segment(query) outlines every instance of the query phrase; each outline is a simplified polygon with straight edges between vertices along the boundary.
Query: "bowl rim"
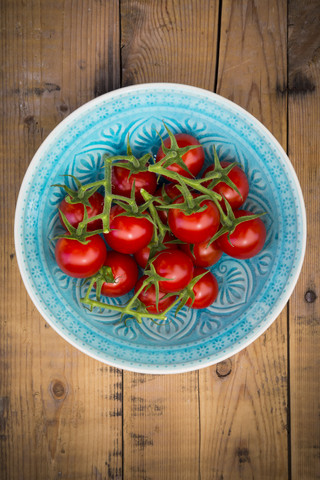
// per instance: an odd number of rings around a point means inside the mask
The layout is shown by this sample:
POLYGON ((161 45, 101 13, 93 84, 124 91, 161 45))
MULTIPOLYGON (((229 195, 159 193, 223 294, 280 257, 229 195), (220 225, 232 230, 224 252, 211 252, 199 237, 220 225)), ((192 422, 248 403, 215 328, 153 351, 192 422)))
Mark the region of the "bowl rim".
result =
POLYGON ((245 349, 266 331, 277 318, 286 305, 297 283, 303 264, 306 249, 307 227, 305 204, 299 180, 292 164, 287 154, 279 142, 273 135, 256 117, 234 102, 218 94, 205 89, 185 84, 169 82, 156 82, 154 83, 144 83, 118 88, 93 99, 77 108, 58 124, 47 136, 36 151, 26 171, 19 190, 16 204, 14 224, 14 243, 19 270, 25 287, 36 308, 49 325, 65 340, 80 351, 103 363, 117 368, 139 373, 150 374, 175 374, 193 371, 211 366, 227 359, 245 349), (250 119, 278 150, 286 164, 291 176, 301 207, 301 254, 293 276, 288 280, 289 285, 283 299, 265 324, 256 330, 255 334, 246 339, 242 340, 240 345, 234 345, 231 352, 218 355, 213 359, 211 355, 206 359, 187 361, 180 367, 157 368, 149 365, 140 366, 128 365, 126 360, 102 359, 87 347, 79 344, 54 325, 47 313, 39 302, 28 279, 18 233, 23 218, 18 214, 22 209, 24 195, 31 177, 39 158, 46 149, 48 144, 54 140, 56 136, 77 118, 82 113, 108 99, 114 99, 126 93, 144 91, 149 89, 154 90, 159 88, 171 90, 178 89, 183 90, 187 94, 197 94, 214 99, 218 98, 221 103, 225 104, 250 119))

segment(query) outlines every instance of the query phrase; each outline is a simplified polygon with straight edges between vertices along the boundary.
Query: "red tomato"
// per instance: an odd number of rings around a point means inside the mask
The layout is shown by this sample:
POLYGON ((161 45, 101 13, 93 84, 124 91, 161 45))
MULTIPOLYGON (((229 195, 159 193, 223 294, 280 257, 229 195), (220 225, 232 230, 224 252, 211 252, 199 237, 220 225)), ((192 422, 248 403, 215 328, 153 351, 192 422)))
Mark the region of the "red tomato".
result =
POLYGON ((149 260, 150 248, 149 246, 146 246, 134 253, 134 257, 138 265, 144 269, 146 268, 148 260, 149 260))
POLYGON ((181 244, 179 247, 186 253, 187 253, 192 260, 195 266, 200 267, 209 267, 213 265, 218 262, 221 257, 223 253, 221 249, 216 245, 216 241, 207 246, 208 242, 198 243, 193 245, 193 255, 191 249, 191 244, 181 244))
MULTIPOLYGON (((157 212, 163 224, 167 224, 167 211, 159 209, 157 209, 157 212)), ((154 194, 154 197, 159 197, 162 201, 162 187, 159 187, 154 194)), ((156 204, 155 207, 157 208, 156 204)))
MULTIPOLYGON (((146 246, 134 254, 135 259, 139 266, 145 269, 147 265, 148 259, 149 261, 150 247, 146 246)), ((167 232, 164 238, 164 242, 163 245, 167 248, 174 249, 178 249, 178 245, 173 244, 169 244, 166 242, 174 240, 175 238, 167 232)))
MULTIPOLYGON (((200 278, 194 286, 193 288, 193 292, 195 296, 193 304, 191 298, 187 301, 186 305, 194 309, 200 309, 209 307, 216 299, 218 294, 218 284, 216 279, 213 274, 209 271, 207 271, 207 274, 200 278)), ((200 267, 196 267, 194 271, 193 278, 205 272, 206 270, 200 267)))
MULTIPOLYGON (((218 183, 212 190, 216 192, 225 197, 233 209, 239 208, 244 202, 248 196, 249 188, 248 180, 246 175, 240 167, 236 165, 231 170, 228 175, 229 179, 235 184, 239 191, 241 195, 240 195, 232 188, 223 182, 218 183)), ((212 165, 206 169, 203 175, 204 176, 208 173, 214 170, 214 165, 212 165)), ((221 165, 224 169, 232 163, 227 161, 222 161, 221 165)), ((207 187, 211 181, 209 181, 202 184, 207 187)), ((221 202, 222 207, 225 208, 223 199, 221 202)))
MULTIPOLYGON (((164 292, 159 291, 159 296, 158 309, 156 306, 156 293, 155 286, 151 285, 147 290, 143 289, 141 293, 138 296, 139 300, 145 305, 149 313, 157 314, 164 311, 172 305, 176 298, 174 295, 165 299, 162 298, 166 295, 164 292)), ((148 276, 142 276, 138 281, 135 288, 135 294, 141 287, 143 282, 148 276)))
POLYGON ((165 191, 168 196, 172 199, 176 199, 176 198, 181 196, 182 195, 181 191, 177 188, 177 185, 173 183, 170 183, 165 185, 165 191))
MULTIPOLYGON (((67 202, 65 197, 60 204, 59 209, 64 214, 71 225, 76 229, 78 225, 83 219, 84 213, 84 205, 81 203, 72 204, 67 202)), ((96 192, 88 198, 91 205, 91 207, 86 207, 89 218, 93 217, 102 213, 104 205, 104 197, 100 193, 96 192)), ((91 232, 95 230, 102 229, 102 220, 95 220, 87 224, 87 231, 91 232)), ((59 213, 60 220, 64 228, 67 229, 59 213)))
POLYGON ((104 235, 105 238, 109 245, 112 249, 121 253, 133 254, 150 243, 153 235, 153 225, 147 218, 139 217, 138 218, 125 215, 123 216, 116 216, 125 211, 120 206, 116 205, 110 209, 110 232, 104 235))
MULTIPOLYGON (((195 145, 199 145, 199 148, 196 148, 189 151, 182 156, 182 159, 188 168, 191 173, 191 175, 181 167, 177 164, 173 164, 168 167, 168 171, 169 170, 176 172, 185 177, 190 178, 197 175, 201 170, 203 166, 205 157, 203 148, 200 144, 197 139, 190 135, 182 133, 174 135, 179 147, 182 148, 188 146, 195 145)), ((157 153, 156 162, 160 161, 165 155, 161 146, 157 153)), ((164 141, 165 148, 169 148, 171 145, 171 141, 169 136, 164 141)))
MULTIPOLYGON (((169 197, 170 199, 174 199, 179 197, 182 195, 178 188, 177 188, 176 184, 170 183, 164 185, 165 192, 169 197)), ((167 216, 168 214, 166 210, 157 209, 158 214, 162 222, 162 223, 167 224, 167 216)), ((158 188, 154 194, 155 197, 160 197, 161 200, 163 200, 162 193, 162 186, 158 188)))
POLYGON ((191 259, 183 251, 169 249, 160 253, 153 262, 153 264, 158 275, 167 279, 159 281, 160 290, 164 292, 178 292, 187 286, 192 279, 193 269, 193 264, 191 259))
POLYGON ((101 294, 110 297, 117 297, 125 294, 131 291, 134 287, 138 278, 138 268, 134 259, 129 255, 113 251, 109 251, 104 265, 111 267, 115 282, 114 283, 104 282, 101 290, 101 294))
MULTIPOLYGON (((168 215, 168 224, 174 235, 181 240, 188 243, 200 243, 208 241, 217 231, 220 223, 220 217, 219 210, 211 200, 204 200, 200 205, 207 205, 207 208, 203 211, 194 213, 187 215, 181 210, 179 208, 175 209, 170 209, 168 215)), ((183 202, 183 198, 179 198, 173 202, 178 205, 178 204, 183 202)))
MULTIPOLYGON (((230 236, 230 242, 229 242, 227 233, 217 239, 217 244, 224 252, 232 257, 240 259, 248 259, 260 252, 264 245, 266 237, 266 229, 264 224, 260 218, 246 221, 238 225, 230 236)), ((238 210, 234 212, 235 218, 252 215, 252 213, 244 210, 238 210)))
POLYGON ((135 183, 135 199, 138 204, 142 204, 144 200, 140 192, 143 187, 149 194, 154 194, 157 187, 157 177, 155 173, 146 171, 137 173, 130 174, 130 170, 122 167, 118 167, 115 165, 112 169, 112 193, 117 195, 121 195, 129 198, 131 196, 131 192, 134 181, 135 183))
POLYGON ((88 238, 88 244, 83 244, 77 241, 65 238, 60 238, 57 242, 55 249, 55 257, 58 265, 63 272, 70 276, 78 278, 84 278, 89 277, 98 272, 103 265, 107 255, 107 251, 106 246, 102 238, 98 235, 94 235, 88 238))

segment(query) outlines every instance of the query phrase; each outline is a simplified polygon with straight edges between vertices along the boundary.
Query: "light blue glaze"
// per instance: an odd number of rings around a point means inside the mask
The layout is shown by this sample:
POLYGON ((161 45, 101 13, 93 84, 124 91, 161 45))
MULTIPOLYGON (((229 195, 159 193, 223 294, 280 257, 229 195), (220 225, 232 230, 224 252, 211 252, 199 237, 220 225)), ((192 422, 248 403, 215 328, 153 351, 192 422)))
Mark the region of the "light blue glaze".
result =
MULTIPOLYGON (((277 141, 257 120, 235 104, 207 91, 187 86, 171 84, 148 84, 126 88, 104 95, 85 105, 72 114, 51 133, 37 152, 29 168, 20 191, 16 213, 15 238, 18 261, 24 282, 33 301, 46 320, 68 341, 86 353, 106 363, 130 370, 153 373, 170 373, 192 370, 215 363, 236 353, 257 338, 272 322, 284 307, 296 283, 304 256, 306 232, 304 203, 296 176, 289 160, 277 141), (245 261, 236 260, 224 255, 212 269, 218 280, 220 289, 217 302, 208 309, 195 311, 183 308, 176 317, 172 314, 169 322, 160 326, 147 319, 140 325, 131 319, 124 326, 116 312, 90 313, 79 304, 81 281, 65 276, 55 264, 53 238, 60 230, 56 207, 64 196, 62 190, 50 185, 63 182, 62 174, 74 174, 85 184, 101 176, 102 156, 106 151, 111 154, 125 153, 126 137, 129 132, 133 152, 138 155, 151 151, 155 155, 160 144, 157 131, 165 135, 162 120, 175 132, 185 132, 196 136, 206 151, 206 166, 212 162, 214 144, 221 160, 237 160, 249 177, 250 191, 245 207, 254 212, 267 212, 262 218, 267 228, 267 239, 263 251, 255 258, 245 261)), ((124 298, 111 300, 118 303, 124 298)))

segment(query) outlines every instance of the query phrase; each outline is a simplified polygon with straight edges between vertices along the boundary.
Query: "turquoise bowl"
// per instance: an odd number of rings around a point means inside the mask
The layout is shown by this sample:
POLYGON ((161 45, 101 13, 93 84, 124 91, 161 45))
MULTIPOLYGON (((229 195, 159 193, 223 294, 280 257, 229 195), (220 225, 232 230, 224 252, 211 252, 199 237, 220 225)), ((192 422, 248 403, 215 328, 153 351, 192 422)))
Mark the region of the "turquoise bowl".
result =
MULTIPOLYGON (((36 307, 48 323, 64 338, 78 349, 104 363, 128 370, 146 373, 180 373, 211 365, 231 356, 247 346, 263 333, 277 317, 289 299, 298 278, 304 257, 306 237, 306 220, 304 203, 299 183, 293 168, 283 149, 266 128, 247 112, 227 99, 205 90, 178 84, 153 83, 126 87, 101 96, 84 105, 61 122, 46 139, 36 153, 23 180, 16 208, 15 227, 15 243, 18 263, 25 286, 36 307), (83 293, 81 281, 64 275, 55 262, 53 237, 61 231, 56 209, 63 196, 62 190, 51 185, 62 181, 61 175, 70 174, 77 176, 83 183, 100 178, 103 154, 125 153, 126 137, 129 132, 134 153, 139 155, 149 151, 156 153, 160 143, 157 131, 165 135, 163 121, 175 132, 191 133, 198 138, 205 150, 207 167, 212 161, 214 145, 221 160, 237 160, 249 177, 250 191, 245 207, 254 212, 267 212, 262 218, 267 228, 266 245, 259 255, 246 261, 233 259, 224 255, 212 269, 219 282, 219 297, 211 307, 201 310, 190 310, 185 307, 175 316, 173 312, 166 323, 158 325, 146 318, 141 325, 130 319, 125 325, 115 311, 89 312, 78 302, 83 293)), ((118 303, 126 302, 127 297, 112 300, 118 303)))

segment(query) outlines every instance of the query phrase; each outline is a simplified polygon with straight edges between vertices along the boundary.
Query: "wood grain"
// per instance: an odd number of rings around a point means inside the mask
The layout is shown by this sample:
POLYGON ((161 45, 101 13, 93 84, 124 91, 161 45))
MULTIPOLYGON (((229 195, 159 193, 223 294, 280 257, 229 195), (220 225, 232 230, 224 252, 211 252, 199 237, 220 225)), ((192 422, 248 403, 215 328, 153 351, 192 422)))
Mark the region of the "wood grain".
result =
POLYGON ((290 0, 289 5, 289 82, 288 86, 289 100, 289 134, 288 138, 289 154, 299 177, 306 205, 308 234, 305 260, 300 278, 290 303, 290 392, 291 414, 291 452, 292 480, 314 480, 320 478, 320 385, 319 378, 320 356, 319 350, 320 334, 319 280, 320 276, 319 249, 318 241, 320 232, 319 221, 320 208, 319 191, 320 172, 319 167, 320 145, 320 40, 319 32, 320 6, 318 1, 301 2, 290 0))
MULTIPOLYGON (((218 23, 218 2, 182 1, 155 2, 147 1, 121 1, 122 85, 154 81, 186 83, 213 90, 215 81, 215 75, 218 23)), ((198 373, 194 372, 182 375, 158 376, 143 375, 124 372, 124 478, 165 480, 169 479, 193 480, 199 476, 199 428, 198 373)))
POLYGON ((124 439, 124 478, 139 480, 146 479, 180 479, 193 480, 198 477, 199 465, 199 427, 198 380, 196 372, 178 375, 147 375, 124 372, 124 403, 123 407, 124 425, 123 431, 124 439))
MULTIPOLYGON (((243 351, 225 362, 199 372, 201 437, 200 458, 201 479, 284 479, 288 477, 287 372, 287 319, 286 309, 264 335, 243 351)), ((272 131, 285 148, 286 144, 286 96, 277 94, 277 85, 286 85, 286 2, 272 0, 265 2, 242 1, 238 2, 226 1, 222 3, 221 31, 218 72, 218 93, 239 104, 258 118, 272 131)))
POLYGON ((319 286, 318 240, 319 236, 318 160, 320 152, 320 84, 319 1, 289 0, 287 33, 287 2, 248 0, 170 0, 155 2, 151 0, 7 0, 0 3, 0 111, 1 115, 0 146, 1 181, 0 192, 1 303, 0 317, 0 480, 116 479, 151 480, 173 479, 248 480, 312 480, 320 478, 319 286), (217 91, 250 111, 268 127, 285 148, 288 142, 289 155, 298 174, 307 206, 308 232, 306 256, 300 279, 288 306, 264 335, 242 352, 215 366, 193 373, 164 376, 124 373, 94 360, 72 347, 50 328, 34 307, 24 288, 16 262, 13 237, 15 203, 23 176, 38 146, 59 122, 75 109, 90 99, 120 86, 157 81, 185 83, 217 91))
POLYGON ((122 86, 139 83, 150 82, 169 82, 189 84, 211 90, 214 90, 218 31, 218 0, 204 1, 199 0, 154 2, 153 0, 122 0, 121 5, 121 41, 122 63, 122 86))
POLYGON ((77 479, 122 478, 122 372, 103 365, 74 349, 48 326, 36 310, 24 289, 15 258, 13 239, 14 208, 19 187, 26 169, 39 145, 60 120, 81 104, 99 94, 119 86, 120 76, 119 43, 119 7, 117 2, 69 1, 40 1, 28 2, 15 0, 1 3, 1 111, 2 115, 0 148, 1 168, 1 224, 0 228, 2 269, 1 274, 1 306, 0 366, 1 370, 0 397, 0 429, 1 479, 77 479))

